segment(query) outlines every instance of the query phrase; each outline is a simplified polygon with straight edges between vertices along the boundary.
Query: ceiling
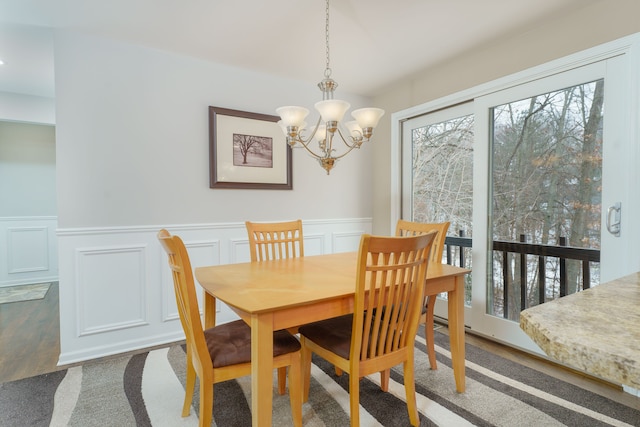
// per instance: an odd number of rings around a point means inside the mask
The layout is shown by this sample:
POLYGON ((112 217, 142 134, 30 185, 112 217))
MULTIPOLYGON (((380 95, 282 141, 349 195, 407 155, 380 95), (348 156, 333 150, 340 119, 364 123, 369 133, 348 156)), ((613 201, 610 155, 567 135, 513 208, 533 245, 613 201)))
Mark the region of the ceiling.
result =
MULTIPOLYGON (((316 83, 322 80, 326 63, 325 42, 325 2, 321 0, 112 0, 100 2, 83 0, 0 0, 0 59, 6 63, 0 67, 0 91, 54 97, 52 29, 72 30, 115 39, 142 46, 186 55, 293 79, 316 83)), ((561 15, 603 0, 332 0, 330 8, 330 64, 333 77, 343 90, 362 95, 372 95, 393 81, 442 62, 499 38, 514 37, 561 15)))

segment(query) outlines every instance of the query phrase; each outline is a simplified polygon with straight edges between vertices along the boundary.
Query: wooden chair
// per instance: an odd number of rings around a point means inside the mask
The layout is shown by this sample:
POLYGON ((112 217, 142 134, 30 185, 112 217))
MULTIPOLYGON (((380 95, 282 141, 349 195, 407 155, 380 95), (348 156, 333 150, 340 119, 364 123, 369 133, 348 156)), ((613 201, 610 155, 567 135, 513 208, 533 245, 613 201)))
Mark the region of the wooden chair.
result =
MULTIPOLYGON (((173 277, 175 296, 181 322, 186 336, 187 356, 187 372, 185 396, 182 417, 189 416, 195 384, 196 373, 200 380, 200 402, 199 425, 210 427, 213 413, 213 391, 215 383, 250 375, 251 371, 251 328, 241 320, 219 325, 209 329, 203 330, 190 261, 185 247, 179 236, 171 236, 167 230, 161 229, 157 236, 168 257, 173 277)), ((293 422, 295 426, 302 426, 301 354, 299 341, 287 331, 279 331, 274 333, 273 361, 275 369, 289 366, 289 391, 293 422)))
POLYGON ((410 421, 414 427, 419 424, 415 393, 414 364, 414 343, 423 304, 424 287, 431 246, 435 233, 406 237, 397 237, 362 235, 357 265, 356 289, 353 314, 338 317, 301 326, 299 330, 302 347, 302 358, 304 385, 304 401, 308 401, 312 351, 349 374, 349 383, 351 426, 359 426, 359 379, 375 372, 383 373, 399 363, 403 363, 406 398, 410 421))
POLYGON ((304 246, 302 226, 302 220, 295 220, 295 221, 261 223, 246 221, 246 225, 249 239, 251 262, 267 260, 292 258, 304 256, 304 246))
MULTIPOLYGON (((304 247, 302 221, 299 219, 294 221, 276 222, 254 222, 246 221, 245 223, 248 234, 250 251, 251 262, 267 260, 292 258, 304 256, 304 247)), ((286 368, 278 370, 278 392, 284 395, 286 382, 286 368)), ((297 333, 297 328, 293 328, 289 330, 292 333, 297 333)))
MULTIPOLYGON (((397 222, 396 229, 396 236, 405 236, 422 234, 437 231, 432 247, 430 261, 432 263, 442 263, 442 257, 446 238, 446 234, 451 222, 433 223, 427 223, 413 222, 401 219, 397 222)), ((424 323, 425 327, 426 346, 431 369, 436 371, 437 365, 434 343, 434 309, 436 296, 426 296, 425 305, 421 319, 421 323, 424 323)))

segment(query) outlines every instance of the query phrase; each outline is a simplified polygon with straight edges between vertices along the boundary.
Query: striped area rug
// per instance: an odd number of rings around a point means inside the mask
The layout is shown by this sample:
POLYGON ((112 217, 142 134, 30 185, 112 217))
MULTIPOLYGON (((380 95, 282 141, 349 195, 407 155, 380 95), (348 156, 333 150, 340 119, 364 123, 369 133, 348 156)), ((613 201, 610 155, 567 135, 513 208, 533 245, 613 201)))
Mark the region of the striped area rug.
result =
MULTIPOLYGON (((197 386, 192 414, 183 420, 180 416, 184 394, 185 354, 182 346, 174 346, 142 354, 93 363, 31 378, 0 384, 0 427, 25 426, 197 426, 197 386)), ((439 365, 436 371, 429 370, 423 338, 419 336, 416 345, 416 377, 421 426, 622 426, 640 426, 640 403, 635 409, 625 406, 467 344, 467 392, 456 394, 446 335, 436 332, 436 348, 439 365)), ((314 359, 310 400, 303 407, 304 426, 349 426, 349 401, 347 376, 336 377, 332 367, 320 359, 314 359)), ((389 394, 379 390, 379 374, 368 377, 361 382, 361 426, 409 426, 400 366, 392 371, 389 394)), ((250 402, 250 377, 215 385, 214 426, 251 426, 250 402)), ((274 389, 273 426, 292 426, 288 396, 278 396, 274 389)))

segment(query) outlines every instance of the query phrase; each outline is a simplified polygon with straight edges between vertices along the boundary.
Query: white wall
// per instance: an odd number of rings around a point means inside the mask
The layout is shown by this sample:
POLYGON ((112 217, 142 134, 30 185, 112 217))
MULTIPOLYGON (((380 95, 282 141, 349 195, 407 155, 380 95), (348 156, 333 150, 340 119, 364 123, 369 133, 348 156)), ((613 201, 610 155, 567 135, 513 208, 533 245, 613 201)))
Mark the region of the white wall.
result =
MULTIPOLYGON (((53 126, 24 123, 0 121, 0 287, 58 280, 58 263, 56 230, 57 226, 55 158, 55 131, 53 126)), ((28 121, 42 118, 38 112, 35 116, 23 115, 22 119, 28 121)), ((18 100, 19 96, 11 95, 12 100, 18 100)))
POLYGON ((56 207, 55 136, 54 126, 0 121, 0 193, 2 197, 0 204, 0 217, 13 216, 54 216, 58 213, 56 207))
POLYGON ((0 120, 42 124, 55 124, 55 100, 51 98, 4 92, 0 92, 0 120))
MULTIPOLYGON (((229 262, 248 255, 244 220, 264 221, 302 218, 310 254, 357 249, 360 234, 371 231, 372 199, 371 148, 365 147, 341 160, 330 176, 302 151, 293 150, 293 190, 214 190, 209 188, 209 160, 208 107, 213 106, 274 115, 278 105, 311 105, 322 97, 314 82, 290 81, 209 62, 61 30, 55 36, 57 182, 59 231, 61 364, 180 339, 182 333, 174 312, 166 260, 155 237, 161 226, 185 237, 196 266, 229 262)), ((356 108, 369 103, 367 99, 341 94, 356 108)), ((224 312, 219 319, 230 318, 224 312)))
MULTIPOLYGON (((314 83, 289 81, 195 59, 71 33, 61 32, 56 35, 56 106, 57 122, 59 219, 61 228, 76 227, 171 223, 195 223, 246 219, 371 217, 371 148, 367 146, 342 159, 329 176, 302 150, 293 150, 293 191, 225 190, 209 188, 209 150, 208 105, 275 115, 276 107, 293 103, 310 106, 322 97, 314 83), (167 203, 168 194, 173 200, 167 203)), ((356 108, 367 100, 342 94, 356 108)))

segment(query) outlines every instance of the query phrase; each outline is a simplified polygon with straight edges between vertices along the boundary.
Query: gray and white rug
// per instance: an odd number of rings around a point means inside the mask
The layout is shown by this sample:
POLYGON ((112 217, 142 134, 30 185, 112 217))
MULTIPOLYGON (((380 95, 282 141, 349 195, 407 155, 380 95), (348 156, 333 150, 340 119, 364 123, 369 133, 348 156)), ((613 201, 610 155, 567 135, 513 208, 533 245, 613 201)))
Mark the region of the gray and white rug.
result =
POLYGON ((5 287, 0 287, 0 304, 33 300, 43 299, 48 291, 51 283, 41 283, 39 284, 32 284, 20 285, 5 287))
MULTIPOLYGON (((416 343, 416 377, 421 426, 536 426, 640 426, 640 398, 638 407, 631 408, 467 344, 466 349, 466 393, 456 394, 446 334, 436 332, 438 370, 429 370, 423 337, 419 337, 416 343)), ((183 347, 178 345, 141 354, 118 358, 105 362, 91 363, 61 371, 7 383, 0 384, 0 427, 39 426, 196 426, 198 409, 197 386, 191 417, 180 418, 184 394, 185 356, 183 347)), ((332 367, 320 359, 314 359, 310 399, 303 407, 304 426, 322 426, 341 427, 349 425, 349 401, 347 375, 336 377, 332 367)), ((361 426, 409 426, 404 396, 402 369, 398 367, 392 371, 390 393, 384 393, 378 388, 379 374, 361 380, 361 426)), ((214 426, 251 426, 250 400, 250 377, 215 385, 214 426)), ((279 396, 274 390, 273 426, 291 426, 291 420, 288 395, 279 396)))

